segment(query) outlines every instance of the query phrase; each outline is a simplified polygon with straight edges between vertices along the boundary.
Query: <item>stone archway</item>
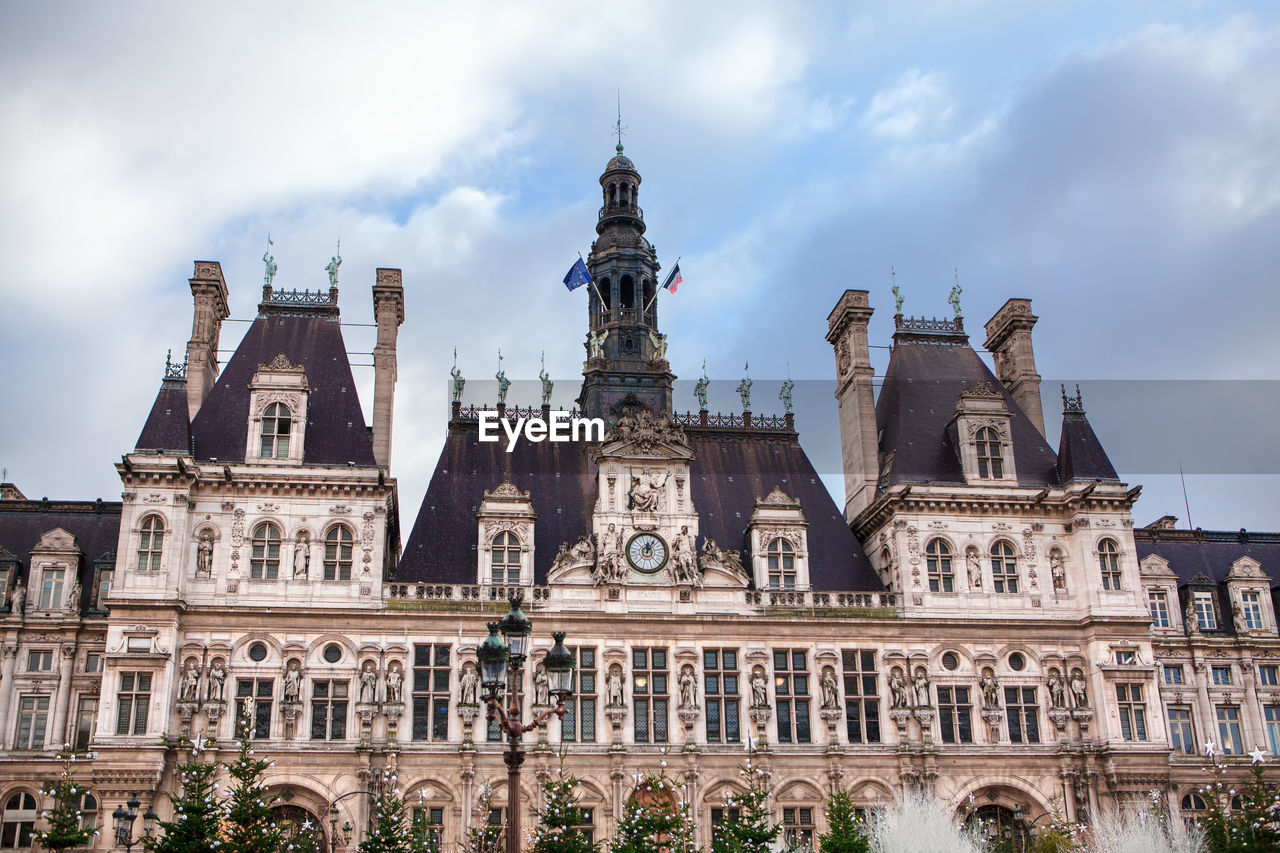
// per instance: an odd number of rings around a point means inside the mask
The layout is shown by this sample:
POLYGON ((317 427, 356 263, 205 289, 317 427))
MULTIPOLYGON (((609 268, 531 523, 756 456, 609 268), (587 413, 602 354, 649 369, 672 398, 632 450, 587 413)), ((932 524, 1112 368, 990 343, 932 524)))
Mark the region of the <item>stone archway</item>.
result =
POLYGON ((980 825, 983 834, 987 840, 989 849, 995 853, 1025 853, 1031 849, 1031 835, 1028 824, 1020 810, 998 803, 989 803, 977 807, 969 815, 966 821, 969 826, 980 825))
POLYGON ((301 806, 290 804, 281 804, 272 808, 273 820, 281 829, 285 841, 294 845, 293 849, 299 853, 328 853, 327 835, 323 821, 309 810, 301 806))

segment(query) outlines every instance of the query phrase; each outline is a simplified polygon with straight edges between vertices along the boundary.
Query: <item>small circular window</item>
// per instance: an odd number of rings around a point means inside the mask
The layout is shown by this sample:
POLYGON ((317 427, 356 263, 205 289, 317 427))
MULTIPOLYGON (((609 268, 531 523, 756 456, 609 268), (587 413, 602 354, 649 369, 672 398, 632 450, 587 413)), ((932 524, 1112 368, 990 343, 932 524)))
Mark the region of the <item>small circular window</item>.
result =
POLYGON ((959 665, 959 657, 953 652, 946 652, 942 657, 942 664, 945 669, 949 671, 953 671, 957 669, 959 665))
POLYGON ((1026 662, 1024 656, 1020 653, 1015 652, 1009 656, 1008 663, 1010 669, 1017 671, 1021 671, 1025 668, 1026 662))
POLYGON ((267 657, 268 651, 264 643, 253 643, 249 648, 248 653, 249 658, 255 662, 261 662, 267 657))
POLYGON ((323 656, 324 660, 330 663, 336 663, 342 658, 342 649, 336 644, 329 644, 323 651, 323 656))

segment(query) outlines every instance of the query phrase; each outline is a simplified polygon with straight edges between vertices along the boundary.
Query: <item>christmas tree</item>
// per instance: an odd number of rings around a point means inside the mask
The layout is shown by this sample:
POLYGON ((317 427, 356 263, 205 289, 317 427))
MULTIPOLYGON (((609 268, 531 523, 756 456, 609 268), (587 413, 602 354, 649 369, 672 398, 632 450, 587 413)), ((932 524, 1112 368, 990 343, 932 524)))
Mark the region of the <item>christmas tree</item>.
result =
POLYGON ((32 841, 51 851, 60 851, 88 846, 99 833, 94 826, 82 827, 81 802, 86 790, 78 784, 74 776, 74 770, 77 754, 68 746, 58 754, 63 763, 59 780, 41 794, 54 799, 54 807, 45 813, 49 828, 35 831, 32 841))
MULTIPOLYGON (((1280 850, 1280 795, 1264 778, 1265 755, 1258 747, 1251 754, 1251 780, 1239 786, 1226 782, 1227 764, 1214 760, 1210 767, 1211 781, 1200 789, 1208 809, 1200 820, 1208 850, 1212 853, 1250 853, 1280 850)), ((1214 754, 1211 745, 1205 752, 1213 760, 1214 754)))
POLYGON ((579 829, 585 825, 584 817, 577 795, 578 780, 572 776, 566 776, 561 767, 555 778, 549 779, 542 784, 545 805, 537 814, 538 821, 532 833, 532 853, 592 853, 597 845, 579 829))
POLYGON ((487 782, 480 786, 475 812, 480 818, 478 825, 471 827, 462 846, 463 853, 499 853, 503 850, 505 838, 505 826, 500 822, 490 822, 489 818, 493 812, 493 789, 487 782))
POLYGON ((382 776, 380 790, 375 800, 371 828, 367 836, 358 846, 357 853, 411 853, 403 793, 398 787, 398 777, 393 769, 384 769, 382 776))
POLYGON ((658 774, 636 777, 636 789, 624 808, 611 848, 612 853, 694 853, 693 822, 684 786, 677 786, 662 769, 658 774))
POLYGON ((780 831, 780 826, 772 822, 768 806, 769 793, 766 782, 764 769, 758 768, 750 758, 740 769, 746 782, 746 791, 725 800, 725 812, 736 812, 736 819, 727 820, 713 831, 711 853, 770 853, 780 831))
POLYGON ((252 719, 245 717, 238 721, 237 727, 239 750, 237 758, 225 766, 234 783, 226 804, 226 836, 220 849, 232 853, 279 853, 285 846, 282 832, 273 820, 272 805, 276 800, 267 796, 263 782, 264 775, 271 763, 255 755, 251 740, 252 719))
POLYGON ((825 813, 828 831, 820 835, 818 840, 821 853, 867 853, 870 848, 869 841, 864 832, 859 818, 848 793, 838 787, 826 802, 825 813))
POLYGON ((209 741, 198 735, 194 741, 184 735, 174 742, 165 742, 169 746, 176 746, 181 756, 189 752, 189 761, 177 768, 181 790, 177 796, 169 795, 173 811, 173 820, 158 822, 164 835, 158 839, 146 839, 144 843, 147 849, 162 853, 210 853, 221 848, 220 834, 223 809, 217 795, 217 785, 213 780, 219 769, 219 764, 204 760, 209 741))

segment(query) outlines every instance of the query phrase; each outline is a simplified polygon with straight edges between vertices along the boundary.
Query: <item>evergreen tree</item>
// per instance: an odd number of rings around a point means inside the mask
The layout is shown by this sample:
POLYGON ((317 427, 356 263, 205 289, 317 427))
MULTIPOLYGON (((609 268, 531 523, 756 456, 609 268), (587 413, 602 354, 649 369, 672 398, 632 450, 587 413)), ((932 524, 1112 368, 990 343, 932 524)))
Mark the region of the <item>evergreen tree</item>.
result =
POLYGON ((82 827, 81 799, 86 792, 77 782, 74 776, 74 765, 78 755, 68 746, 58 754, 63 763, 59 780, 48 789, 41 791, 42 795, 54 798, 54 807, 45 813, 49 828, 33 833, 33 841, 51 851, 59 851, 88 846, 99 833, 96 827, 82 827))
POLYGON ((493 789, 487 782, 480 787, 475 810, 480 819, 478 824, 471 827, 462 846, 463 853, 502 853, 505 839, 505 826, 500 823, 490 823, 488 819, 493 807, 493 789))
POLYGON ((1227 765, 1214 760, 1209 770, 1211 781, 1199 790, 1207 805, 1207 811, 1200 821, 1210 853, 1257 853, 1280 850, 1280 795, 1264 778, 1264 757, 1260 750, 1256 750, 1252 755, 1251 780, 1240 787, 1226 781, 1227 765))
POLYGON ((713 831, 711 853, 770 853, 781 829, 779 825, 772 822, 768 807, 769 792, 765 780, 764 770, 757 767, 750 759, 740 769, 745 779, 747 788, 745 792, 727 799, 725 803, 725 810, 735 809, 739 812, 736 819, 727 821, 713 831))
POLYGON ((177 796, 170 795, 173 812, 172 820, 158 822, 163 834, 160 838, 147 839, 144 843, 147 849, 161 853, 212 853, 222 846, 219 838, 223 813, 222 805, 217 796, 217 784, 213 781, 219 769, 219 764, 204 760, 208 742, 200 735, 194 741, 184 735, 174 742, 166 741, 166 745, 177 748, 180 756, 190 752, 190 760, 177 768, 181 790, 177 796))
POLYGON ((245 717, 238 721, 237 727, 239 750, 237 759, 225 765, 234 783, 225 805, 227 821, 225 838, 220 848, 231 853, 278 853, 285 847, 283 835, 273 818, 272 805, 276 800, 267 796, 263 782, 270 762, 255 755, 251 738, 252 719, 245 717))
POLYGON ((693 822, 688 801, 683 789, 663 772, 636 778, 636 791, 626 804, 610 849, 612 853, 694 853, 693 822))
POLYGON ((375 800, 371 828, 367 836, 357 847, 358 853, 411 853, 403 792, 398 787, 398 776, 393 770, 384 769, 380 790, 375 800))
POLYGON ((867 853, 870 849, 869 840, 864 832, 850 796, 844 789, 837 788, 828 799, 825 806, 825 813, 828 829, 826 833, 819 835, 818 842, 821 853, 867 853))
POLYGON ((578 829, 584 825, 583 814, 579 805, 577 793, 578 781, 574 776, 565 776, 562 767, 556 778, 547 780, 542 786, 545 804, 537 815, 538 821, 532 832, 532 853, 592 853, 597 846, 578 829))

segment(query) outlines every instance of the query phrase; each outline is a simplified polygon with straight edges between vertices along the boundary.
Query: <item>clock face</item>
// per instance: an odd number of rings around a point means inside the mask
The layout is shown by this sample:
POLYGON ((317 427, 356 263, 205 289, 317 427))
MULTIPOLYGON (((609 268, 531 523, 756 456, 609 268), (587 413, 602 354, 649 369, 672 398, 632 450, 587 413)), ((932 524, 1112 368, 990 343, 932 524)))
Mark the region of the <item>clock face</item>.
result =
POLYGON ((634 536, 628 544, 626 553, 630 564, 637 570, 646 574, 652 574, 660 571, 667 561, 668 552, 666 544, 659 536, 649 533, 639 533, 634 536))

